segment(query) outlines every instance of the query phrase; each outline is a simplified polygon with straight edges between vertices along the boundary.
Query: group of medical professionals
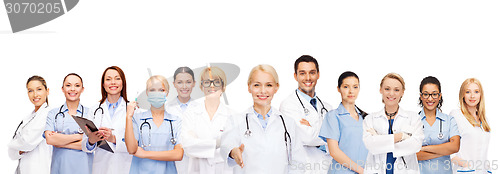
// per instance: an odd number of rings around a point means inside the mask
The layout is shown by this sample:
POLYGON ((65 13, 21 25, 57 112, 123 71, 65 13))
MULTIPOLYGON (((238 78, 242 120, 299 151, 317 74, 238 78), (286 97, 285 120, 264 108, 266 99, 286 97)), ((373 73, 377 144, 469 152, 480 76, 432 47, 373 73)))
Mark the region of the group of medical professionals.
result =
POLYGON ((146 82, 147 101, 151 104, 150 110, 139 108, 137 101, 131 101, 127 94, 127 83, 124 72, 117 65, 105 68, 101 80, 101 99, 91 107, 82 106, 79 99, 84 90, 83 80, 78 74, 70 73, 62 81, 62 88, 66 101, 62 104, 49 107, 47 82, 41 76, 33 76, 28 79, 26 85, 29 100, 34 104, 34 110, 22 120, 8 146, 10 159, 19 161, 16 173, 88 174, 157 173, 220 174, 243 173, 269 174, 288 173, 440 173, 491 173, 487 153, 490 136, 490 128, 485 113, 484 92, 480 82, 474 78, 465 79, 460 88, 459 95, 460 108, 447 115, 441 111, 443 100, 440 81, 432 76, 424 77, 420 84, 419 104, 422 109, 418 113, 406 110, 399 105, 405 91, 405 81, 399 74, 390 73, 383 77, 380 83, 380 93, 384 107, 379 111, 368 114, 355 104, 361 88, 360 78, 354 72, 346 71, 338 77, 337 91, 341 94, 341 101, 336 108, 321 99, 315 89, 321 73, 316 59, 308 55, 304 55, 295 60, 293 76, 299 86, 281 103, 279 109, 270 105, 280 86, 278 74, 272 66, 263 64, 255 66, 249 73, 247 84, 254 104, 242 112, 236 112, 221 102, 220 97, 225 92, 228 83, 224 70, 217 67, 207 67, 199 74, 200 82, 195 81, 195 75, 189 67, 180 67, 175 71, 173 85, 178 95, 174 101, 165 101, 171 87, 166 78, 160 75, 151 76, 146 82), (92 131, 87 125, 83 130, 72 117, 82 117, 92 121, 99 130, 92 131), (204 94, 204 100, 197 102, 190 97, 197 83, 204 94), (110 146, 111 151, 101 147, 106 144, 110 146))

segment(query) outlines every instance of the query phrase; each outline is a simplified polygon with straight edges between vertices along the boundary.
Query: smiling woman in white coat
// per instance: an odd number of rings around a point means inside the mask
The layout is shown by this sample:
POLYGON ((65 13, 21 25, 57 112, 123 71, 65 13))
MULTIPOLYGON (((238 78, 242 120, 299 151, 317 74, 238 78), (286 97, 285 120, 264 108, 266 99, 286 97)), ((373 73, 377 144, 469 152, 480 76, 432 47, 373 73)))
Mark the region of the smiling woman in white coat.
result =
POLYGON ((305 154, 300 154, 301 147, 296 143, 300 142, 295 133, 296 125, 291 118, 281 114, 279 110, 271 106, 271 101, 279 86, 279 82, 277 74, 273 67, 269 65, 258 65, 251 70, 248 80, 248 90, 251 94, 253 99, 253 106, 249 108, 243 113, 230 118, 221 140, 221 156, 225 158, 230 166, 234 166, 234 173, 252 173, 267 174, 302 173, 301 167, 306 164, 297 160, 304 160, 305 154))
POLYGON ((201 72, 201 82, 200 87, 205 95, 205 101, 191 110, 186 111, 184 116, 181 136, 183 141, 183 146, 186 156, 188 156, 188 169, 187 173, 192 174, 197 174, 201 173, 210 174, 222 174, 233 173, 231 168, 228 167, 227 163, 224 163, 224 159, 221 155, 220 150, 220 140, 227 120, 235 113, 220 101, 221 94, 226 90, 226 76, 223 70, 217 67, 208 67, 201 72))
MULTIPOLYGON (((167 105, 167 109, 171 114, 183 117, 184 113, 197 107, 199 104, 191 98, 192 91, 195 86, 196 82, 194 77, 194 73, 192 69, 188 67, 180 67, 174 72, 173 79, 174 77, 173 85, 177 91, 177 95, 176 99, 168 101, 167 105)), ((177 170, 179 174, 188 174, 188 166, 189 158, 184 153, 184 155, 181 161, 176 161, 175 163, 177 170)))
POLYGON ((381 174, 404 173, 419 173, 419 168, 416 153, 420 151, 424 136, 423 129, 423 125, 417 113, 406 111, 399 107, 399 103, 404 93, 405 87, 403 78, 399 74, 393 73, 388 73, 382 80, 380 86, 380 92, 382 96, 382 100, 385 105, 384 110, 368 115, 363 122, 363 141, 368 152, 364 173, 377 173, 381 174))
POLYGON ((82 143, 82 149, 87 152, 94 152, 93 166, 92 173, 95 174, 113 174, 128 173, 130 168, 132 157, 128 152, 124 141, 123 140, 125 132, 126 111, 127 101, 128 103, 126 90, 127 88, 125 75, 122 69, 116 66, 112 66, 105 69, 101 79, 101 91, 102 97, 98 104, 90 108, 91 117, 96 125, 107 138, 106 140, 113 150, 114 154, 101 148, 96 148, 96 142, 94 139, 97 137, 91 137, 95 134, 90 134, 89 137, 84 137, 82 143))
POLYGON ((45 140, 41 135, 43 134, 49 109, 48 106, 48 100, 49 90, 47 87, 46 81, 40 76, 33 76, 28 79, 26 86, 28 93, 28 97, 35 107, 34 111, 22 120, 18 126, 12 139, 8 145, 9 151, 9 157, 13 160, 18 160, 19 162, 15 173, 28 174, 33 173, 42 174, 46 174, 50 173, 50 169, 52 152, 52 146, 47 145, 45 140))

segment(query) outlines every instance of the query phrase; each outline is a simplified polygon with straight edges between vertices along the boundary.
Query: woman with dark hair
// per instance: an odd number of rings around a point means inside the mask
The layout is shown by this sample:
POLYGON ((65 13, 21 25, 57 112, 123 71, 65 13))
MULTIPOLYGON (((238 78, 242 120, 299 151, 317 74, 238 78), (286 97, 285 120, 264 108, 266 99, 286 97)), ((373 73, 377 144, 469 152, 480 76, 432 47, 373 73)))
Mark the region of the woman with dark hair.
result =
POLYGON ((51 174, 65 174, 69 173, 76 174, 90 174, 92 171, 92 166, 93 154, 82 151, 81 143, 83 131, 80 128, 72 116, 81 117, 88 119, 92 119, 89 108, 85 107, 80 104, 80 96, 84 90, 82 78, 78 74, 70 73, 64 78, 63 82, 62 91, 66 99, 66 103, 49 111, 46 123, 44 135, 46 139, 47 144, 54 146, 53 150, 51 166, 51 174))
POLYGON ((100 148, 96 148, 97 142, 100 138, 98 137, 99 133, 92 133, 88 135, 89 137, 84 136, 82 145, 82 149, 87 152, 95 152, 94 156, 92 173, 96 174, 121 173, 125 173, 129 172, 132 156, 128 152, 124 141, 123 140, 125 132, 126 110, 127 103, 126 82, 125 74, 122 69, 116 66, 112 66, 105 69, 101 78, 101 91, 102 97, 98 104, 90 108, 90 115, 94 123, 99 129, 101 134, 109 138, 105 139, 114 151, 114 154, 108 151, 100 148))
POLYGON ((333 157, 332 164, 329 168, 329 173, 363 173, 363 169, 366 158, 368 152, 362 141, 363 131, 363 120, 367 114, 361 110, 355 105, 355 101, 357 98, 360 90, 359 77, 353 72, 348 71, 341 74, 338 80, 338 84, 337 88, 342 97, 342 101, 339 105, 337 109, 330 111, 326 116, 320 131, 319 136, 327 142, 330 154, 333 157), (340 138, 342 137, 349 137, 347 138, 340 138))
POLYGON ((420 152, 417 153, 417 157, 419 161, 419 166, 422 173, 434 173, 438 174, 447 173, 452 174, 452 168, 450 155, 459 151, 460 143, 460 137, 458 127, 455 118, 441 112, 441 108, 443 100, 441 93, 441 86, 439 80, 431 75, 422 80, 420 87, 420 92, 419 105, 423 108, 419 113, 423 124, 425 137, 420 152))
POLYGON ((12 139, 8 145, 9 149, 9 155, 12 160, 18 160, 19 162, 15 173, 28 174, 33 173, 42 174, 46 174, 50 173, 50 169, 52 152, 52 147, 47 144, 44 138, 39 135, 43 134, 49 109, 48 106, 48 100, 49 90, 47 87, 46 81, 40 76, 31 76, 26 83, 27 92, 29 99, 34 106, 34 110, 29 115, 24 118, 18 126, 12 139))

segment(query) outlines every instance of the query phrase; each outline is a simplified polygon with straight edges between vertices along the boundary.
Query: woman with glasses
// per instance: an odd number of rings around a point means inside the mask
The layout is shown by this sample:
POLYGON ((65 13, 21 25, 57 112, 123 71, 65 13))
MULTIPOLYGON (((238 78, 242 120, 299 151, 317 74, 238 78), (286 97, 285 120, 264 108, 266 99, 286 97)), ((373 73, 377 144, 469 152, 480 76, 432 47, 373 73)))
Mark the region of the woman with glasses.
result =
POLYGON ((128 104, 127 109, 125 136, 125 143, 129 153, 134 155, 130 169, 130 174, 145 173, 154 173, 158 174, 177 173, 176 167, 174 161, 181 161, 184 153, 181 145, 179 136, 181 128, 181 119, 177 116, 168 113, 165 108, 166 97, 168 93, 169 87, 168 81, 165 77, 158 75, 150 77, 147 81, 146 89, 147 99, 151 106, 150 110, 142 112, 134 112, 137 107, 137 102, 133 101, 128 104))
POLYGON ((455 118, 441 112, 442 101, 443 102, 440 83, 438 79, 429 75, 421 81, 420 88, 420 92, 419 105, 423 108, 419 113, 423 125, 425 138, 424 138, 421 150, 416 154, 419 161, 419 165, 421 173, 432 174, 432 173, 439 174, 452 173, 452 165, 450 155, 457 152, 460 147, 460 137, 457 124, 455 118))
POLYGON ((80 95, 84 90, 82 78, 78 74, 70 73, 64 78, 62 88, 66 101, 64 105, 55 108, 49 111, 46 123, 44 135, 46 139, 47 144, 54 146, 53 150, 51 166, 51 174, 66 174, 70 173, 75 174, 90 174, 92 171, 92 166, 93 154, 82 151, 81 143, 83 131, 72 117, 73 116, 81 117, 91 119, 88 108, 80 104, 80 95))
POLYGON ((189 159, 187 173, 192 174, 200 173, 215 174, 232 173, 232 168, 228 167, 220 153, 220 142, 222 134, 225 130, 224 127, 228 118, 232 117, 234 112, 225 105, 219 101, 226 88, 226 75, 223 70, 217 67, 208 67, 201 71, 201 82, 200 87, 205 95, 205 100, 199 105, 185 112, 183 119, 183 127, 182 132, 183 146, 186 155, 189 159))
POLYGON ((454 172, 467 174, 474 173, 480 173, 482 174, 491 173, 490 169, 493 167, 495 161, 488 161, 488 149, 491 129, 486 117, 485 110, 485 95, 481 84, 479 80, 474 78, 468 78, 462 84, 459 93, 460 109, 454 110, 450 113, 456 120, 461 137, 460 146, 460 150, 451 156, 454 167, 454 172))

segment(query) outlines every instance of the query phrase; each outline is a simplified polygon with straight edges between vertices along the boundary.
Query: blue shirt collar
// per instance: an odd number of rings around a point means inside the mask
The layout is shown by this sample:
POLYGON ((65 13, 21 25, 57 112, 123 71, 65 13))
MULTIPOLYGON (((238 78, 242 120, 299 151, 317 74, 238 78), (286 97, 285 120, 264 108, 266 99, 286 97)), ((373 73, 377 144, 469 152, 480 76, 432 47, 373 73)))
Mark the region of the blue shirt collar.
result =
MULTIPOLYGON (((436 109, 436 118, 442 120, 442 121, 446 121, 443 113, 438 110, 440 109, 436 109)), ((425 113, 423 107, 419 114, 421 118, 421 120, 424 120, 426 118, 425 113)))
POLYGON ((191 99, 189 100, 187 100, 189 101, 185 103, 179 102, 181 101, 177 98, 179 97, 176 97, 177 102, 179 105, 180 106, 188 106, 191 101, 191 99))
POLYGON ((314 93, 314 97, 310 97, 310 96, 302 92, 301 90, 297 89, 296 90, 298 93, 300 95, 307 100, 307 103, 309 103, 311 99, 314 99, 312 98, 316 99, 317 98, 315 94, 317 93, 314 93))
MULTIPOLYGON (((337 110, 339 115, 349 115, 351 114, 347 111, 342 103, 343 102, 341 102, 338 107, 337 110)), ((355 108, 355 109, 359 116, 360 114, 361 116, 361 112, 357 109, 359 108, 355 108)))
MULTIPOLYGON (((254 110, 252 106, 253 111, 257 116, 259 119, 263 119, 265 117, 263 116, 257 112, 256 113, 255 108, 254 110)), ((266 118, 266 120, 271 116, 272 112, 272 107, 265 116, 266 118)))
POLYGON ((110 103, 106 97, 106 106, 108 106, 108 109, 112 108, 113 105, 115 109, 116 108, 117 108, 121 102, 122 98, 120 95, 120 97, 116 103, 110 103))
MULTIPOLYGON (((171 120, 174 121, 178 119, 178 116, 174 115, 173 115, 169 113, 165 110, 164 113, 164 120, 167 121, 171 120)), ((146 112, 148 113, 145 113, 144 117, 140 118, 140 120, 144 120, 153 119, 151 110, 150 109, 146 112)))
MULTIPOLYGON (((75 116, 83 116, 82 110, 83 106, 79 103, 77 109, 77 115, 75 116)), ((68 112, 69 110, 67 106, 67 103, 65 102, 61 111, 64 112, 68 112)))

